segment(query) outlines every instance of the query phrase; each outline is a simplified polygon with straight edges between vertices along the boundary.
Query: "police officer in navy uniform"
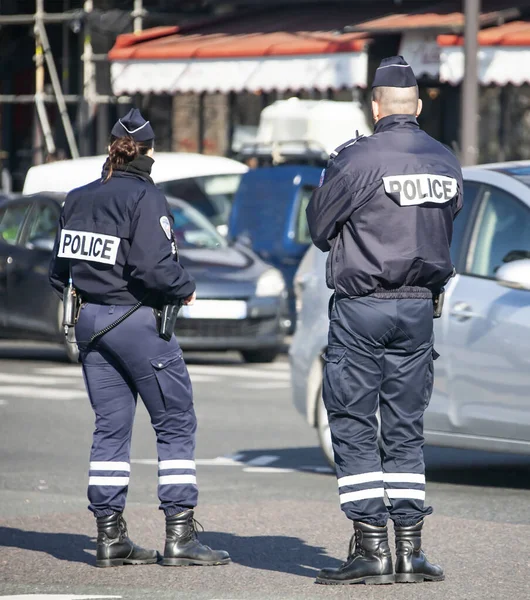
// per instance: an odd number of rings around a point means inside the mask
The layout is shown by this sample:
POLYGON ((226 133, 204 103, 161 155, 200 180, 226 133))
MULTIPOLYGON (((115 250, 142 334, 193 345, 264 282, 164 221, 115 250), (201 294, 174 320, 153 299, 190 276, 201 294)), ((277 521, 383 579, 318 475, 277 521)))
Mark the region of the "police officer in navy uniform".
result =
POLYGON ((339 569, 324 569, 318 574, 317 583, 332 584, 440 581, 445 577, 441 568, 430 563, 421 549, 421 534, 425 516, 433 511, 425 502, 423 415, 431 396, 433 383, 433 303, 454 272, 449 250, 454 219, 462 206, 462 172, 454 154, 418 128, 417 118, 421 110, 416 79, 411 68, 401 56, 384 59, 375 75, 372 93, 372 108, 375 125, 374 135, 347 141, 332 155, 321 184, 314 194, 306 212, 313 243, 329 255, 327 262, 327 286, 335 291, 330 302, 329 342, 325 358, 323 397, 330 423, 341 507, 355 527, 348 558, 339 569), (387 531, 388 516, 393 520, 396 539, 396 565, 393 571, 387 531), (382 452, 378 448, 377 409, 380 409, 382 452))
POLYGON ((96 517, 98 534, 96 563, 99 567, 156 563, 158 552, 140 548, 129 539, 123 514, 129 482, 131 435, 137 399, 139 394, 148 410, 157 440, 160 507, 166 515, 166 542, 162 565, 169 566, 226 564, 230 559, 226 552, 212 550, 198 541, 194 516, 198 495, 194 458, 196 423, 190 378, 176 336, 167 341, 160 337, 154 310, 169 304, 193 304, 195 297, 195 282, 177 260, 177 251, 172 234, 172 219, 166 199, 149 177, 153 163, 154 131, 137 109, 133 109, 112 128, 109 153, 101 178, 69 193, 63 208, 50 271, 50 283, 61 295, 70 278, 83 303, 75 330, 87 390, 95 413, 96 424, 90 458, 88 494, 89 508, 96 517), (92 337, 128 314, 127 318, 92 342, 92 337))

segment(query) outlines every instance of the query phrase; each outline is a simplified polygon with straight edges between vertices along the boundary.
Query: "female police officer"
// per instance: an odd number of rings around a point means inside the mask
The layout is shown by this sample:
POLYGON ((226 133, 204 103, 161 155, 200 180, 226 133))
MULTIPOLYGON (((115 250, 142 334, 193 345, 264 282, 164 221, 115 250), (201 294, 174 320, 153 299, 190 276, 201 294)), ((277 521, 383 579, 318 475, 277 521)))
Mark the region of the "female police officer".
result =
POLYGON ((157 437, 160 507, 166 514, 166 541, 163 564, 167 566, 226 564, 230 559, 226 552, 212 550, 199 542, 193 517, 197 496, 194 456, 196 424, 190 378, 175 336, 167 342, 158 335, 154 310, 166 304, 192 304, 195 298, 195 283, 177 260, 170 222, 171 217, 165 197, 154 185, 151 176, 154 131, 137 109, 133 109, 112 128, 109 156, 103 168, 102 178, 69 193, 62 212, 50 270, 50 283, 61 294, 70 278, 82 302, 76 329, 85 383, 97 419, 91 452, 88 492, 89 508, 96 516, 98 532, 96 565, 100 567, 157 563, 157 551, 141 549, 129 539, 123 517, 130 472, 129 456, 133 421, 138 393, 147 407, 157 437), (103 335, 90 343, 91 337, 103 331, 103 335), (113 328, 106 329, 122 317, 123 321, 113 328))

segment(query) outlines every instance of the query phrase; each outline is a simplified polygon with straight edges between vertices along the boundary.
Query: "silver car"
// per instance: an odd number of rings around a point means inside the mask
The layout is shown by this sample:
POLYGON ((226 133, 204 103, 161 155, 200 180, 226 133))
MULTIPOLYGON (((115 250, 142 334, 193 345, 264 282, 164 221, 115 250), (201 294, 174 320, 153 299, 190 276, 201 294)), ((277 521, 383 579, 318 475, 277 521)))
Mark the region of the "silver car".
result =
MULTIPOLYGON (((433 445, 530 454, 530 161, 483 165, 464 169, 464 207, 455 222, 451 257, 458 273, 447 286, 443 316, 435 321, 435 347, 440 356, 435 363, 435 383, 433 395, 425 416, 425 441, 433 445)), ((330 435, 326 412, 321 399, 323 361, 321 357, 327 346, 329 288, 325 286, 325 263, 327 256, 312 246, 302 261, 295 279, 298 321, 290 353, 294 404, 316 430, 328 461, 333 462, 330 435)))

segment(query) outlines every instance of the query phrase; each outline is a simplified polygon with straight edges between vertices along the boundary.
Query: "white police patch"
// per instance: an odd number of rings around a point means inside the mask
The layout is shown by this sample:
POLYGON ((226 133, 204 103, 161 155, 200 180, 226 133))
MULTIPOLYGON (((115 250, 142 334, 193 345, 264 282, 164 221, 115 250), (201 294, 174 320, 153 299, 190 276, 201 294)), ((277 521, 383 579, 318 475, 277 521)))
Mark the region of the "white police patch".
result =
POLYGON ((396 199, 401 206, 409 206, 420 205, 429 203, 444 204, 448 202, 456 196, 458 187, 457 180, 451 177, 431 174, 420 174, 414 175, 399 175, 383 177, 384 188, 386 193, 390 196, 396 199))
POLYGON ((160 218, 160 224, 165 234, 169 241, 171 238, 171 228, 169 220, 167 216, 164 216, 160 218))
POLYGON ((98 262, 111 265, 115 265, 119 246, 121 241, 119 237, 112 236, 95 233, 63 229, 61 234, 58 257, 65 258, 98 262))
POLYGON ((325 168, 324 168, 321 173, 320 179, 318 187, 320 188, 323 184, 325 176, 326 170, 325 168))

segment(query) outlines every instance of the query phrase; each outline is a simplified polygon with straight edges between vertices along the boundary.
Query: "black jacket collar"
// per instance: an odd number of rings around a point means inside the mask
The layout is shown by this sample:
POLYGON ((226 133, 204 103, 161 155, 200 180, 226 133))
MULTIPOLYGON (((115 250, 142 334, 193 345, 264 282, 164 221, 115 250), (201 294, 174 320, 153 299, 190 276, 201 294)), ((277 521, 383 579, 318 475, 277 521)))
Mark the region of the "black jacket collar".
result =
MULTIPOLYGON (((154 160, 150 157, 146 155, 141 155, 127 164, 118 166, 113 169, 113 176, 135 176, 154 184, 154 183, 150 175, 154 160)), ((108 158, 103 167, 102 179, 105 179, 109 169, 108 164, 108 158)))
POLYGON ((398 128, 417 129, 419 126, 416 117, 412 115, 400 114, 395 115, 391 115, 384 117, 377 122, 374 129, 374 133, 377 133, 398 128))

